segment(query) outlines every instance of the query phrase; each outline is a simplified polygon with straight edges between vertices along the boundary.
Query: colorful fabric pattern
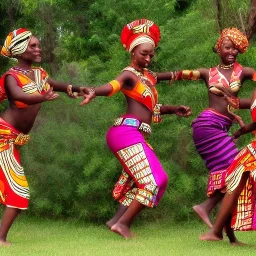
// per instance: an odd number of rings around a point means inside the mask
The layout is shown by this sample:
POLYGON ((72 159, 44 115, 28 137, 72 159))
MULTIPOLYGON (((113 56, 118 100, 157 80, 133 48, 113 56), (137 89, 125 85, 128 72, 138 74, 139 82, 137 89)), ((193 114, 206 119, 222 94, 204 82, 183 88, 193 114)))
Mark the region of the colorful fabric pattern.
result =
MULTIPOLYGON (((44 69, 40 68, 33 68, 34 75, 35 77, 35 81, 32 80, 24 74, 18 70, 14 69, 16 68, 12 68, 2 76, 0 80, 0 101, 7 99, 4 83, 5 83, 5 77, 8 75, 12 75, 16 80, 19 87, 27 94, 43 94, 49 90, 50 86, 47 82, 48 76, 47 72, 44 69)), ((18 101, 15 101, 16 106, 19 108, 24 108, 28 106, 28 105, 18 101)))
POLYGON ((208 87, 211 92, 217 95, 221 95, 222 96, 224 95, 223 91, 222 91, 215 86, 216 85, 220 84, 224 86, 225 88, 234 93, 236 93, 240 90, 241 86, 241 82, 240 79, 242 72, 243 67, 237 62, 235 62, 234 65, 233 71, 231 75, 230 81, 228 81, 224 75, 219 71, 217 67, 211 68, 210 67, 209 74, 209 78, 208 87))
POLYGON ((225 28, 222 32, 215 46, 215 49, 219 52, 223 42, 223 40, 227 38, 232 41, 232 42, 241 54, 242 53, 246 52, 247 49, 249 45, 248 40, 245 35, 236 28, 225 28))
POLYGON ((20 163, 20 155, 16 145, 21 146, 28 142, 29 138, 29 135, 25 135, 19 132, 14 128, 2 119, 0 119, 0 203, 1 203, 9 207, 24 209, 28 209, 29 197, 30 197, 28 184, 23 168, 20 163))
POLYGON ((126 50, 130 52, 138 45, 145 43, 150 43, 153 47, 157 47, 158 43, 160 40, 160 31, 158 26, 152 21, 145 19, 140 19, 132 22, 126 25, 122 30, 120 38, 123 46, 126 50))
POLYGON ((232 124, 232 120, 225 116, 217 112, 212 109, 206 109, 194 120, 192 124, 193 134, 193 138, 195 146, 198 152, 204 161, 206 166, 210 173, 210 176, 208 184, 208 190, 207 192, 209 196, 216 190, 221 190, 225 189, 225 184, 223 180, 226 170, 232 162, 235 157, 238 153, 238 149, 230 136, 228 136, 228 131, 232 124))
MULTIPOLYGON (((107 135, 107 143, 112 152, 114 153, 122 165, 123 169, 122 173, 113 191, 113 196, 115 200, 117 200, 124 205, 129 206, 134 199, 138 201, 142 204, 148 207, 152 207, 157 206, 165 191, 168 183, 168 178, 165 172, 153 150, 147 143, 141 132, 136 128, 131 126, 127 126, 119 126, 111 127, 107 135)), ((136 118, 133 115, 132 118, 136 118)))
POLYGON ((233 212, 231 224, 233 229, 243 231, 252 230, 256 230, 256 203, 256 166, 256 141, 254 141, 248 145, 248 146, 241 150, 227 170, 227 176, 226 180, 227 190, 228 193, 232 193, 237 187, 240 182, 243 173, 248 171, 251 172, 246 184, 238 199, 237 205, 233 212))
POLYGON ((155 86, 157 82, 157 78, 155 74, 151 71, 147 69, 144 69, 143 73, 141 73, 137 71, 133 68, 132 67, 128 67, 123 70, 125 71, 129 71, 135 74, 138 78, 138 80, 136 84, 132 90, 130 90, 122 88, 121 91, 126 95, 129 97, 138 101, 144 105, 153 113, 155 107, 158 102, 158 94, 156 89, 155 86))
POLYGON ((6 57, 14 57, 25 52, 28 46, 28 44, 32 36, 32 33, 28 30, 24 28, 20 28, 20 29, 15 30, 12 32, 10 32, 6 39, 4 43, 4 45, 1 50, 1 54, 6 57))
POLYGON ((220 190, 222 194, 223 193, 226 193, 226 169, 223 170, 212 172, 210 174, 207 187, 207 196, 210 197, 216 190, 220 190))

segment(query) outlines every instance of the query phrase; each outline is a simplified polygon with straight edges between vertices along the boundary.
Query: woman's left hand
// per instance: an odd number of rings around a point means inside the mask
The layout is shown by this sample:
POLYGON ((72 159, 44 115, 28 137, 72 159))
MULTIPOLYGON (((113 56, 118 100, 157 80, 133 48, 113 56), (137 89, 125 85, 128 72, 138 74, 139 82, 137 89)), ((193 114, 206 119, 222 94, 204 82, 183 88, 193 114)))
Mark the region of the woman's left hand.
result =
POLYGON ((178 106, 176 106, 173 111, 173 113, 177 115, 177 116, 184 117, 189 117, 192 113, 192 111, 190 107, 182 105, 178 106))

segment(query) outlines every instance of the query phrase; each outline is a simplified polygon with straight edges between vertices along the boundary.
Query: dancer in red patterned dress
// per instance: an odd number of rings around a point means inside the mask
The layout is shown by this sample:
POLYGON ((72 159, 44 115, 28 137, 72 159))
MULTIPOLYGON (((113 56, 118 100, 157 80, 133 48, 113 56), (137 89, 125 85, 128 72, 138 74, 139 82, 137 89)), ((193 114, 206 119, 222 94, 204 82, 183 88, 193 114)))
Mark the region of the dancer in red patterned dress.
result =
MULTIPOLYGON (((216 219, 210 231, 200 236, 201 240, 217 241, 223 239, 222 231, 224 226, 228 229, 243 231, 256 230, 256 156, 256 142, 254 137, 253 141, 241 150, 227 170, 226 182, 227 192, 224 197, 222 204, 216 219)), ((252 123, 247 125, 243 123, 238 115, 234 115, 240 124, 241 128, 233 134, 233 138, 236 139, 245 134, 251 132, 256 136, 256 90, 253 91, 251 102, 251 109, 252 123)))
POLYGON ((0 201, 5 207, 0 228, 0 245, 5 246, 10 246, 10 243, 6 240, 9 229, 16 218, 20 211, 28 208, 29 198, 29 189, 27 180, 20 162, 19 146, 22 146, 29 141, 29 132, 33 125, 40 108, 42 102, 52 100, 59 96, 52 90, 63 92, 67 92, 70 97, 74 97, 79 94, 89 93, 88 89, 81 87, 73 87, 66 83, 56 81, 48 77, 46 71, 41 68, 32 68, 32 64, 41 62, 41 51, 38 39, 27 29, 22 28, 13 31, 7 37, 1 50, 1 54, 6 57, 15 58, 18 60, 17 66, 12 68, 1 77, 0 84, 0 100, 8 99, 9 105, 7 109, 1 114, 0 123, 0 201))

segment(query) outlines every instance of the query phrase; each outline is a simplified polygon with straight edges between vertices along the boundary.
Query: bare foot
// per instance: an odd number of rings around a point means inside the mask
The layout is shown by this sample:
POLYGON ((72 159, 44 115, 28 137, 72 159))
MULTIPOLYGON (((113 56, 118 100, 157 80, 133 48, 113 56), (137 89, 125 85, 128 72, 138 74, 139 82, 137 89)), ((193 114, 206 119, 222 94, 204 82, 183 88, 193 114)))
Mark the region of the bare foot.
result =
POLYGON ((115 224, 111 227, 111 231, 112 231, 120 235, 126 239, 128 239, 134 237, 133 233, 130 231, 129 227, 126 226, 121 224, 115 223, 117 224, 115 224))
POLYGON ((212 224, 211 222, 208 214, 203 207, 199 205, 196 205, 192 207, 193 209, 203 221, 204 222, 205 222, 208 227, 211 228, 212 228, 212 224))
POLYGON ((246 244, 237 240, 235 241, 230 243, 232 247, 233 246, 246 246, 246 244))
POLYGON ((0 240, 0 248, 1 246, 4 247, 10 247, 11 245, 11 243, 6 241, 0 240))
POLYGON ((106 221, 106 225, 110 230, 111 228, 115 223, 115 220, 114 222, 112 219, 110 220, 107 222, 106 221))
POLYGON ((218 241, 223 239, 223 237, 221 236, 216 235, 211 229, 210 231, 205 233, 201 235, 200 235, 199 239, 201 240, 212 241, 218 241))

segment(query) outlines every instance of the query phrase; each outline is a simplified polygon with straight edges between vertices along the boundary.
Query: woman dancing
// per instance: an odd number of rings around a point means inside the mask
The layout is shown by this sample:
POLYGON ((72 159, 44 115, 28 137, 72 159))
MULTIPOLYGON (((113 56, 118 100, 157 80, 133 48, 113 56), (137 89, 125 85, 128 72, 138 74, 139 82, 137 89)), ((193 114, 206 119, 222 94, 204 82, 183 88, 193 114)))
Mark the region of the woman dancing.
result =
MULTIPOLYGON (((208 108, 203 111, 192 123, 193 135, 194 144, 198 152, 204 161, 210 173, 207 190, 207 194, 208 198, 202 203, 193 207, 194 210, 205 223, 211 228, 212 226, 209 215, 212 210, 222 199, 226 190, 225 185, 226 169, 232 162, 234 158, 238 153, 238 149, 232 139, 227 133, 233 123, 234 117, 227 110, 228 102, 224 99, 222 90, 217 86, 227 88, 233 96, 237 95, 243 83, 247 80, 253 78, 255 70, 249 67, 244 67, 237 62, 237 57, 239 53, 245 53, 248 47, 248 39, 237 28, 225 28, 222 32, 215 46, 214 50, 219 56, 220 62, 216 67, 210 68, 200 68, 197 70, 185 70, 173 72, 172 81, 177 80, 195 80, 204 79, 208 92, 208 108)), ((239 99, 233 98, 237 108, 250 108, 250 101, 247 99, 239 99)))
POLYGON ((131 53, 131 61, 130 66, 126 67, 116 79, 104 85, 95 88, 91 88, 91 95, 85 95, 85 99, 82 105, 88 103, 93 96, 111 96, 119 91, 125 95, 127 104, 127 110, 125 114, 115 120, 114 124, 109 130, 107 134, 107 143, 110 149, 121 163, 123 167, 122 173, 113 191, 113 197, 120 203, 120 207, 114 217, 106 223, 112 232, 113 231, 126 238, 130 238, 132 235, 130 228, 131 223, 144 207, 153 207, 157 206, 166 189, 168 180, 167 176, 152 148, 145 139, 151 132, 150 126, 152 119, 156 122, 160 122, 162 114, 175 114, 179 116, 188 117, 191 113, 190 108, 185 106, 174 106, 158 104, 158 95, 155 86, 160 80, 171 80, 171 72, 163 73, 155 73, 147 69, 155 53, 154 49, 157 45, 160 39, 160 32, 158 26, 151 21, 146 19, 140 19, 127 24, 122 31, 121 36, 121 41, 126 50, 131 53))
POLYGON ((74 97, 80 94, 89 93, 88 89, 81 87, 73 87, 66 83, 56 81, 50 78, 44 69, 32 67, 32 63, 41 63, 41 51, 38 39, 27 29, 21 28, 9 33, 1 50, 1 54, 6 57, 17 59, 18 63, 2 76, 0 83, 0 100, 8 99, 9 105, 5 111, 1 113, 0 124, 0 203, 5 206, 0 228, 0 245, 5 246, 10 246, 10 242, 6 240, 9 229, 20 212, 28 208, 30 194, 27 180, 20 160, 19 147, 28 142, 29 138, 28 134, 33 126, 36 117, 40 109, 41 103, 47 101, 57 98, 58 96, 53 90, 63 92, 67 92, 70 97, 74 97))

